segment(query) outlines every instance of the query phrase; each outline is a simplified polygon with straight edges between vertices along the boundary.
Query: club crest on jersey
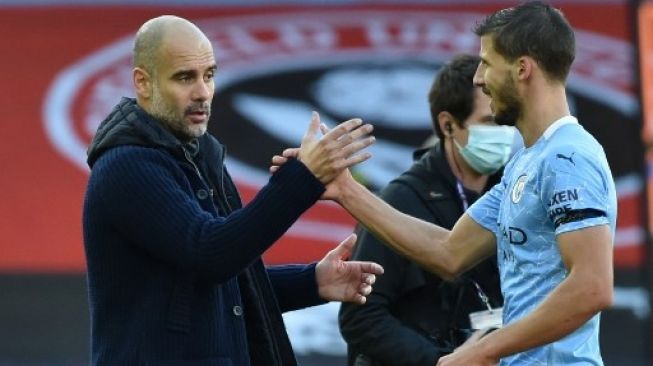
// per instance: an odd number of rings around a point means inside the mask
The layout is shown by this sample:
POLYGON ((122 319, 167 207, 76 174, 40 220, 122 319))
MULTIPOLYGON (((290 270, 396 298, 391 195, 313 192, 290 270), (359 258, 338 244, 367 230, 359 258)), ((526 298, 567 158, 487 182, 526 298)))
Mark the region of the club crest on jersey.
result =
POLYGON ((526 183, 528 179, 527 175, 523 174, 517 180, 514 186, 513 187, 511 195, 511 199, 513 203, 517 203, 521 200, 526 183))

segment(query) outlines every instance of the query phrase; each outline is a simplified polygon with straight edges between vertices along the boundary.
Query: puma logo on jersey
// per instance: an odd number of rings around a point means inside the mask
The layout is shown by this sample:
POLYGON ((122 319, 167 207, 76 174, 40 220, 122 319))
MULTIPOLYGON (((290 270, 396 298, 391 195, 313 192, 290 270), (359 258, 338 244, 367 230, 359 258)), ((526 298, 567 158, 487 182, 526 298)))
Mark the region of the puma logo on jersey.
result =
POLYGON ((571 156, 566 156, 562 154, 559 153, 557 154, 556 155, 557 158, 567 160, 574 165, 576 165, 575 164, 572 158, 575 153, 575 152, 570 155, 571 156))

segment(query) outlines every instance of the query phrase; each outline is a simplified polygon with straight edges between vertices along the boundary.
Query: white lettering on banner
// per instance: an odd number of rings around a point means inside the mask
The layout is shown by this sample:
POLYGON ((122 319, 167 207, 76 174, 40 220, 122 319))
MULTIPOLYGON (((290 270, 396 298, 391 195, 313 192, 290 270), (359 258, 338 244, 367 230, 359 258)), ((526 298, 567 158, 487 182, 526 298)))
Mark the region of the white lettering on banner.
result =
POLYGON ((367 32, 368 39, 373 47, 384 47, 402 45, 416 45, 418 39, 417 24, 411 23, 398 27, 399 31, 393 34, 392 30, 388 23, 381 20, 374 19, 366 23, 367 32))
POLYGON ((336 35, 331 28, 325 24, 315 23, 311 24, 292 22, 281 23, 267 29, 250 28, 239 25, 231 25, 213 32, 209 32, 209 36, 213 44, 215 52, 221 62, 228 62, 234 59, 264 54, 293 53, 308 49, 328 50, 336 47, 336 35))
POLYGON ((435 46, 437 51, 451 53, 476 53, 478 49, 478 38, 469 30, 481 15, 470 13, 462 13, 458 18, 446 13, 434 13, 430 15, 420 13, 406 12, 404 17, 401 13, 377 12, 367 12, 361 11, 360 15, 331 13, 322 15, 316 18, 314 13, 302 14, 293 17, 274 15, 266 17, 257 16, 241 18, 237 21, 208 21, 198 22, 212 41, 217 55, 222 63, 241 61, 258 55, 272 57, 284 54, 306 54, 335 50, 339 52, 364 49, 380 49, 386 51, 396 49, 430 53, 435 46))
POLYGON ((417 48, 424 49, 430 47, 437 47, 442 50, 451 49, 458 52, 476 53, 478 49, 478 37, 470 31, 459 31, 463 29, 471 29, 474 23, 472 18, 464 17, 457 22, 435 20, 431 19, 422 22, 411 19, 402 21, 387 19, 373 19, 365 24, 367 35, 371 46, 378 48, 398 47, 403 48, 417 48))
MULTIPOLYGON (((338 44, 338 35, 333 27, 327 23, 319 21, 299 21, 286 19, 273 24, 263 23, 257 26, 253 26, 238 24, 231 24, 224 27, 207 31, 207 35, 212 41, 215 52, 221 63, 228 63, 232 61, 239 61, 253 56, 264 55, 292 54, 317 50, 326 51, 336 48, 338 44)), ((212 27, 203 23, 202 28, 212 27)))
POLYGON ((289 23, 281 25, 280 34, 284 43, 292 49, 297 50, 308 47, 312 47, 320 49, 333 49, 336 45, 336 34, 331 27, 323 23, 319 23, 299 24, 289 23))

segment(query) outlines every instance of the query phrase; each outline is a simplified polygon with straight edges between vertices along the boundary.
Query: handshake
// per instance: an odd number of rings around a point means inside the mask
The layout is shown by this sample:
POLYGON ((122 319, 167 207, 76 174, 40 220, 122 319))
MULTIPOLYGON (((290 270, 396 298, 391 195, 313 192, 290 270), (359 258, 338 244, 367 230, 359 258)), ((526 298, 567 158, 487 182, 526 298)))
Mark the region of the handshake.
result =
POLYGON ((372 155, 367 152, 356 154, 374 143, 375 138, 370 135, 373 130, 373 126, 369 124, 363 124, 362 120, 358 118, 347 120, 330 130, 320 122, 320 118, 317 112, 313 112, 309 127, 301 142, 301 146, 297 148, 289 148, 283 151, 281 155, 273 156, 270 171, 273 175, 289 159, 299 159, 327 189, 321 199, 336 200, 342 191, 338 185, 347 183, 347 180, 353 180, 348 168, 369 159, 372 155), (323 136, 318 138, 318 129, 323 136))

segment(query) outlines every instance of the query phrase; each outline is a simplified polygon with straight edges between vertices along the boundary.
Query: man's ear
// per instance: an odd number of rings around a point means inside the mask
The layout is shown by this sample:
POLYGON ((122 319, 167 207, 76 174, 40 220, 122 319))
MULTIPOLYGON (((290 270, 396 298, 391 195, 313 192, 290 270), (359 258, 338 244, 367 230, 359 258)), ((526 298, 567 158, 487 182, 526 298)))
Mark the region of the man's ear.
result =
POLYGON ((453 131, 453 125, 454 121, 453 117, 449 112, 445 111, 441 111, 437 116, 438 123, 441 131, 442 131, 444 137, 450 137, 453 131))
POLYGON ((135 67, 133 70, 133 81, 136 93, 139 99, 149 100, 152 94, 152 83, 153 81, 151 75, 145 70, 139 67, 135 67))
POLYGON ((517 58, 516 64, 518 68, 517 71, 517 80, 526 80, 530 78, 536 66, 536 62, 533 58, 525 56, 517 58))

